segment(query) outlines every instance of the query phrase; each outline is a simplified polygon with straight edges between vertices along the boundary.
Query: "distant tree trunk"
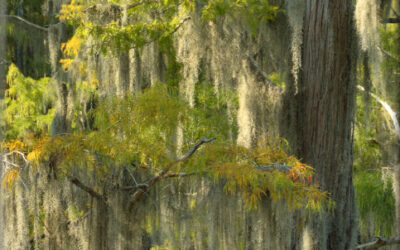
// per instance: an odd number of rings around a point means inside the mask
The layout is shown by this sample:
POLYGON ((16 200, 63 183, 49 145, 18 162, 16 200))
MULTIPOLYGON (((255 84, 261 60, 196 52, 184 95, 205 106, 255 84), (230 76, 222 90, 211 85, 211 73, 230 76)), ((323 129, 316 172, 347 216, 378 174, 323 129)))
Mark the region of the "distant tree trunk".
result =
POLYGON ((52 79, 56 88, 58 101, 57 99, 56 113, 52 123, 51 134, 54 135, 65 133, 69 131, 70 123, 69 117, 68 113, 71 108, 68 104, 69 91, 67 85, 64 83, 65 79, 65 73, 59 65, 59 60, 61 56, 60 46, 61 42, 65 42, 66 38, 65 37, 64 25, 61 23, 56 24, 56 16, 58 12, 56 5, 55 7, 56 2, 52 0, 48 0, 48 14, 50 22, 48 33, 49 54, 51 67, 52 79))
MULTIPOLYGON (((400 142, 400 138, 397 138, 397 160, 395 164, 393 187, 395 199, 395 224, 396 236, 400 236, 400 146, 398 146, 400 142)), ((400 24, 396 26, 397 31, 395 39, 396 40, 395 55, 400 56, 400 24)), ((395 79, 394 79, 398 86, 400 82, 400 62, 397 60, 397 72, 391 72, 392 74, 395 73, 395 79)), ((400 120, 399 112, 400 106, 400 87, 397 88, 397 101, 398 99, 397 106, 397 119, 400 120)), ((400 10, 400 0, 397 0, 394 4, 393 8, 398 14, 400 10)))
POLYGON ((5 55, 6 49, 6 37, 7 33, 6 24, 7 19, 5 16, 7 8, 7 1, 5 0, 0 0, 0 100, 4 98, 5 81, 6 77, 5 78, 6 66, 6 53, 5 55))
POLYGON ((353 8, 351 0, 306 0, 302 60, 302 67, 299 74, 299 88, 297 103, 297 145, 299 156, 316 169, 316 176, 315 181, 325 190, 329 191, 336 204, 335 211, 314 217, 311 224, 312 249, 348 249, 355 244, 357 225, 354 189, 352 179, 352 126, 354 107, 355 67, 356 53, 353 24, 353 8))

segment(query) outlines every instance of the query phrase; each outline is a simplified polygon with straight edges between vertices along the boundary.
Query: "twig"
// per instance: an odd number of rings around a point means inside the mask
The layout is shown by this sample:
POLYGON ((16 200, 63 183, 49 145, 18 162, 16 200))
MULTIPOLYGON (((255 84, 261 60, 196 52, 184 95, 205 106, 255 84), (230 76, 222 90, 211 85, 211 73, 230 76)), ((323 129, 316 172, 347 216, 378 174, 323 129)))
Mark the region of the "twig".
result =
POLYGON ((364 249, 376 249, 385 246, 400 244, 400 238, 392 238, 388 239, 381 236, 376 236, 376 238, 377 240, 359 245, 353 248, 353 250, 364 249))
POLYGON ((132 209, 134 204, 140 199, 142 195, 148 191, 150 187, 151 187, 156 183, 161 180, 165 178, 168 174, 167 174, 172 167, 178 163, 183 161, 189 158, 198 150, 201 145, 205 143, 209 143, 215 140, 216 139, 215 137, 210 139, 203 137, 200 141, 195 144, 186 154, 182 156, 177 158, 176 160, 171 163, 155 176, 144 184, 148 184, 142 188, 138 190, 133 194, 129 203, 129 210, 131 210, 132 209))

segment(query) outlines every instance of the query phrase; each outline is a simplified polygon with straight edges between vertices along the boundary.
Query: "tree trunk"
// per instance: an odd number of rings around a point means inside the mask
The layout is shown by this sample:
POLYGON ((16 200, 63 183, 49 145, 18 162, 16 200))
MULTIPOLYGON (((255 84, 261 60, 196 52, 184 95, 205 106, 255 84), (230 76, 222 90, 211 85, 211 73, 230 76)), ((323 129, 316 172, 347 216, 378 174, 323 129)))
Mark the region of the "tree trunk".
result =
POLYGON ((311 232, 313 244, 313 249, 348 249, 355 244, 356 236, 356 214, 354 190, 352 179, 352 125, 354 109, 355 52, 353 21, 353 8, 351 0, 306 0, 302 60, 302 68, 300 72, 299 90, 297 102, 297 127, 299 156, 316 169, 316 182, 325 190, 329 191, 336 204, 334 211, 325 213, 312 220, 311 232))
POLYGON ((6 77, 5 75, 6 69, 7 64, 6 66, 7 59, 5 54, 6 50, 6 34, 7 36, 6 22, 7 20, 5 16, 7 8, 7 1, 5 0, 0 0, 0 99, 1 101, 4 97, 4 93, 6 77))
MULTIPOLYGON (((395 202, 395 232, 397 237, 400 236, 400 148, 399 143, 397 143, 397 157, 396 161, 394 165, 394 175, 393 186, 395 202)), ((398 32, 395 39, 397 41, 395 49, 395 53, 397 56, 400 55, 400 23, 396 28, 398 32)), ((398 72, 394 72, 396 77, 394 82, 400 83, 400 62, 397 60, 397 66, 398 72)), ((397 97, 398 103, 397 110, 398 108, 397 115, 397 119, 400 120, 399 112, 400 106, 400 92, 398 87, 397 89, 397 97)), ((394 5, 393 8, 396 12, 400 11, 400 0, 397 0, 394 5)), ((400 143, 400 139, 398 136, 396 141, 400 143)))

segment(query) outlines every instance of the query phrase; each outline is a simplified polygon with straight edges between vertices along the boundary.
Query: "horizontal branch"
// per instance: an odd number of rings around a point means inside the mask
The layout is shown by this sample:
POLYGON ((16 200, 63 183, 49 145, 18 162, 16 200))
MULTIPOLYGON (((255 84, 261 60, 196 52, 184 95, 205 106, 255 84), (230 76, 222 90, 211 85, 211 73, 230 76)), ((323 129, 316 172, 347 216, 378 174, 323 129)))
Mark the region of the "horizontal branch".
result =
POLYGON ((280 171, 285 172, 289 171, 292 167, 285 165, 279 164, 273 163, 275 164, 265 165, 267 166, 256 165, 255 168, 260 170, 267 171, 277 170, 280 171))
POLYGON ((104 199, 103 196, 91 188, 83 184, 80 180, 75 177, 71 177, 70 179, 71 183, 72 183, 81 189, 86 192, 93 197, 99 199, 99 200, 103 200, 104 199))
POLYGON ((389 18, 383 19, 380 21, 382 24, 393 23, 400 23, 400 17, 398 18, 389 18))
POLYGON ((202 139, 189 149, 189 151, 184 155, 180 157, 179 157, 160 172, 155 176, 148 181, 144 183, 145 185, 133 194, 129 203, 129 210, 131 210, 132 209, 134 204, 140 199, 142 195, 148 191, 154 184, 167 177, 168 173, 172 167, 178 163, 183 161, 191 157, 200 147, 202 145, 206 143, 210 143, 216 139, 215 137, 210 139, 203 137, 202 139))
POLYGON ((119 188, 123 190, 128 190, 137 189, 144 188, 148 187, 148 184, 144 183, 139 183, 139 184, 128 186, 123 186, 119 188))
POLYGON ((30 26, 43 31, 47 32, 48 30, 48 28, 38 25, 27 20, 19 16, 15 15, 0 15, 2 17, 4 17, 16 19, 30 26))
POLYGON ((187 173, 181 172, 179 173, 171 173, 165 176, 165 178, 183 177, 195 175, 200 173, 199 172, 195 172, 187 173))
POLYGON ((365 249, 376 249, 382 247, 391 245, 395 245, 400 244, 400 238, 392 238, 388 239, 381 236, 376 236, 377 240, 363 244, 357 246, 352 249, 354 250, 365 249))

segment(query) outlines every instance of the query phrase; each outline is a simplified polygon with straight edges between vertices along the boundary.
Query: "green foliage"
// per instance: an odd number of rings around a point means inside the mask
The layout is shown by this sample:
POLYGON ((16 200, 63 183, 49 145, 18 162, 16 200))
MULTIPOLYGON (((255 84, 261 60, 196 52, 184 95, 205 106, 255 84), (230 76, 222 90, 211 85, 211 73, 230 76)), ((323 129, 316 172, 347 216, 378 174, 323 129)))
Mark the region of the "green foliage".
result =
MULTIPOLYGON (((285 199, 291 208, 305 207, 315 211, 321 209, 324 205, 332 206, 332 201, 328 198, 328 194, 319 190, 318 186, 312 184, 313 168, 299 162, 295 157, 286 154, 287 143, 278 141, 259 143, 258 147, 251 149, 235 146, 219 133, 219 124, 213 121, 206 125, 209 117, 196 117, 201 113, 179 99, 177 90, 162 83, 157 83, 139 95, 122 98, 111 98, 99 106, 96 113, 96 130, 86 134, 46 139, 38 143, 27 157, 39 167, 42 162, 49 164, 53 162, 57 167, 58 176, 69 176, 72 168, 78 166, 85 167, 97 172, 100 176, 105 174, 113 168, 120 166, 130 166, 136 170, 140 170, 155 175, 166 169, 170 174, 182 173, 206 174, 218 181, 225 181, 225 189, 227 193, 242 192, 244 200, 249 208, 254 208, 262 197, 268 195, 274 200, 285 199), (205 131, 218 138, 212 145, 205 145, 187 160, 176 163, 176 132, 179 125, 192 124, 185 130, 197 136, 205 131), (256 165, 268 165, 273 163, 284 164, 292 167, 288 172, 276 171, 267 171, 255 168, 256 165), (200 123, 200 127, 194 126, 193 120, 200 123)), ((193 145, 199 138, 192 137, 189 145, 193 145)), ((184 146, 182 151, 186 152, 188 147, 184 146)))
MULTIPOLYGON (((365 92, 362 92, 357 95, 357 109, 355 122, 354 143, 354 182, 357 206, 360 217, 360 230, 364 231, 368 231, 370 227, 369 223, 374 223, 375 229, 375 235, 382 235, 390 236, 393 225, 395 211, 392 184, 388 176, 382 176, 385 167, 389 165, 386 154, 387 146, 389 142, 383 139, 389 131, 384 131, 384 124, 381 122, 385 120, 386 112, 380 104, 372 97, 367 99, 368 103, 366 103, 365 92)), ((359 74, 363 74, 362 70, 359 74)))
POLYGON ((7 80, 8 88, 5 94, 5 103, 6 107, 5 112, 6 123, 5 125, 7 138, 13 138, 24 137, 31 133, 38 135, 46 133, 51 123, 54 113, 54 108, 52 108, 52 103, 50 90, 49 86, 50 78, 42 78, 38 80, 35 80, 29 77, 25 77, 14 64, 11 64, 7 76, 7 80))
POLYGON ((392 188, 392 184, 389 178, 383 178, 380 171, 365 171, 355 174, 354 182, 356 193, 356 197, 357 205, 360 217, 360 227, 367 227, 366 222, 371 219, 376 223, 375 232, 376 235, 382 235, 390 236, 394 220, 394 213, 395 209, 394 204, 394 200, 392 188))
POLYGON ((276 18, 279 8, 278 6, 271 5, 268 0, 209 0, 202 10, 201 14, 204 20, 215 20, 221 16, 229 15, 235 18, 239 18, 243 20, 250 28, 253 34, 256 32, 261 22, 262 23, 272 21, 276 18))
POLYGON ((357 97, 357 108, 355 125, 354 156, 354 167, 356 171, 370 170, 375 169, 380 169, 382 162, 382 145, 378 142, 376 138, 379 127, 377 127, 377 121, 379 117, 380 111, 379 105, 376 100, 371 98, 369 104, 364 104, 362 94, 365 93, 360 93, 357 97), (369 105, 370 109, 368 115, 365 109, 365 105, 369 105))
MULTIPOLYGON (((64 45, 67 49, 65 55, 70 58, 73 58, 79 50, 81 43, 89 37, 93 38, 94 48, 96 48, 105 54, 112 52, 117 54, 119 51, 128 50, 132 48, 141 48, 148 43, 155 42, 161 43, 161 47, 165 47, 162 43, 171 47, 170 38, 188 18, 187 17, 189 13, 195 11, 195 1, 189 0, 180 1, 176 0, 167 0, 163 1, 148 1, 132 2, 136 5, 127 9, 127 23, 123 23, 122 19, 123 13, 123 5, 119 5, 118 1, 111 1, 113 4, 98 5, 94 2, 81 3, 77 1, 73 1, 69 4, 65 4, 60 11, 60 19, 75 27, 74 35, 69 42, 64 45)), ((269 4, 268 0, 240 0, 236 1, 228 0, 211 0, 205 3, 201 3, 200 14, 204 20, 215 20, 220 16, 230 15, 236 18, 243 19, 245 23, 249 26, 252 32, 255 33, 260 23, 274 20, 278 11, 278 7, 269 4)))

